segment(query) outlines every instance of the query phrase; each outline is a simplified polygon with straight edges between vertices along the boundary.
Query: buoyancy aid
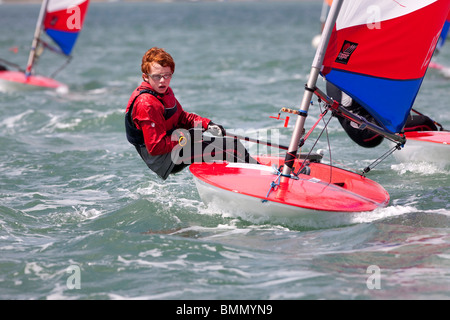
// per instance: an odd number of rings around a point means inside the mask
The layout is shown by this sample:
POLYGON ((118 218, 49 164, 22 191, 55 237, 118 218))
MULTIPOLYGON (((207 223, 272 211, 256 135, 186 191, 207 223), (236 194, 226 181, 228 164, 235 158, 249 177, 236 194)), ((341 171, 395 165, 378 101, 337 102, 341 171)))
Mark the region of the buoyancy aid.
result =
MULTIPOLYGON (((132 119, 132 115, 134 104, 139 96, 145 93, 150 94, 158 98, 158 95, 155 91, 147 89, 143 89, 135 96, 128 109, 125 115, 125 125, 127 140, 134 145, 138 153, 149 168, 165 181, 175 165, 171 160, 170 154, 165 154, 152 156, 148 151, 146 147, 142 130, 138 129, 132 119)), ((176 104, 170 108, 165 109, 164 116, 166 120, 175 114, 177 108, 176 104)), ((175 129, 175 128, 166 131, 166 135, 170 136, 175 129)))
POLYGON ((172 148, 177 146, 178 142, 171 139, 172 133, 178 128, 190 129, 196 123, 200 123, 205 130, 210 121, 209 119, 185 112, 174 96, 171 88, 165 95, 159 95, 144 83, 133 92, 133 94, 125 115, 125 124, 127 140, 134 145, 137 151, 143 160, 152 171, 165 180, 171 172, 174 166, 171 155, 172 148), (149 136, 150 146, 145 146, 147 141, 144 137, 144 133, 140 127, 136 125, 133 116, 138 117, 142 120, 147 120, 147 126, 150 121, 152 128, 159 127, 158 134, 149 136), (155 103, 152 108, 147 111, 144 109, 136 109, 133 115, 134 104, 138 102, 141 103, 155 103), (154 97, 145 97, 137 100, 143 93, 148 93, 154 97), (159 152, 149 153, 155 150, 159 142, 159 152), (152 102, 150 101, 157 98, 157 101, 152 102), (163 144, 162 140, 167 140, 163 144), (163 112, 160 108, 164 108, 163 112))
POLYGON ((144 89, 146 90, 141 90, 138 95, 136 95, 131 104, 128 110, 125 115, 125 122, 126 136, 128 141, 132 144, 136 146, 144 145, 144 139, 142 130, 136 128, 136 126, 132 120, 132 113, 134 104, 137 99, 141 94, 146 93, 151 94, 157 97, 157 93, 155 91, 144 89))
MULTIPOLYGON (((140 145, 144 144, 144 139, 142 130, 138 129, 132 119, 132 115, 134 104, 140 95, 146 93, 150 94, 157 98, 165 107, 164 112, 164 119, 168 120, 174 115, 175 115, 178 109, 176 99, 173 105, 169 107, 165 105, 164 101, 161 99, 155 91, 148 89, 143 89, 136 95, 131 103, 127 112, 125 116, 125 124, 127 139, 131 144, 136 145, 140 145)), ((175 124, 171 124, 171 127, 166 130, 166 136, 171 136, 176 129, 175 124)))

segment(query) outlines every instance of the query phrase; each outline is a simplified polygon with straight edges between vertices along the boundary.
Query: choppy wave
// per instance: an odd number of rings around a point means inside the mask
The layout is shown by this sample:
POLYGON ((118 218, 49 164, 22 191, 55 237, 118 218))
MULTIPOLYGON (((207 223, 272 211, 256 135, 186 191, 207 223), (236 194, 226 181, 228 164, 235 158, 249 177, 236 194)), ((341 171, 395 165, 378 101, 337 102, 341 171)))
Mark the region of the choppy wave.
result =
MULTIPOLYGON (((226 207, 207 207, 199 197, 190 172, 186 170, 163 181, 149 171, 124 136, 123 113, 131 92, 140 82, 140 58, 152 46, 166 47, 178 63, 171 86, 185 109, 213 119, 236 133, 287 145, 295 120, 291 119, 288 128, 275 119, 281 107, 295 107, 299 105, 314 53, 310 48, 311 36, 319 31, 320 3, 304 2, 250 4, 252 3, 93 3, 74 52, 73 61, 57 78, 71 87, 67 93, 41 92, 13 92, 0 95, 0 299, 236 299, 240 300, 289 299, 448 299, 449 230, 450 226, 449 170, 426 163, 400 164, 391 157, 371 170, 367 176, 383 185, 392 197, 389 206, 371 212, 358 213, 329 225, 229 212, 226 207), (381 269, 381 289, 368 289, 368 267, 376 265, 381 269), (74 270, 80 270, 81 289, 74 289, 67 283, 74 270)), ((26 61, 35 21, 29 18, 38 14, 38 5, 1 5, 6 18, 0 20, 3 29, 0 39, 8 52, 0 55, 10 61, 26 61), (6 47, 15 45, 20 48, 17 54, 10 53, 6 47)), ((362 149, 353 145, 337 122, 333 121, 317 147, 327 150, 325 160, 359 173, 389 147, 385 143, 378 149, 362 149)), ((420 106, 435 106, 428 110, 432 117, 448 128, 450 119, 443 103, 448 95, 448 79, 430 69, 415 102, 420 106)), ((39 71, 53 69, 57 59, 44 53, 39 63, 39 71)), ((307 125, 317 122, 321 109, 313 103, 307 125)), ((279 151, 246 144, 252 153, 275 153, 279 151)), ((450 55, 442 51, 438 58, 450 65, 450 55)), ((305 150, 313 145, 307 140, 305 150)))

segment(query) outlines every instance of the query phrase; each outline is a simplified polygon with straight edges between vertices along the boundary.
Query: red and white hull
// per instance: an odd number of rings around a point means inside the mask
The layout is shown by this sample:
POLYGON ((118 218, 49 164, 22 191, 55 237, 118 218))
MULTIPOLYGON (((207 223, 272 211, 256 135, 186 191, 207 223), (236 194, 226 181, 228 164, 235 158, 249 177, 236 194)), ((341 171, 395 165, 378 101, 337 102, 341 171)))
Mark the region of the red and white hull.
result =
POLYGON ((394 152, 394 155, 399 162, 429 162, 441 165, 446 165, 450 164, 450 131, 413 131, 411 132, 405 132, 406 142, 404 146, 401 150, 394 152))
POLYGON ((309 166, 311 170, 309 175, 299 174, 297 178, 281 178, 278 185, 272 188, 272 182, 278 182, 277 174, 271 165, 279 166, 285 160, 278 157, 259 157, 259 161, 264 165, 237 163, 195 163, 190 166, 190 170, 194 176, 199 193, 203 201, 207 204, 214 204, 229 211, 272 217, 302 218, 320 223, 331 218, 341 220, 351 213, 370 211, 387 206, 389 202, 389 195, 385 189, 377 183, 355 173, 320 163, 312 162, 309 166))
POLYGON ((27 78, 23 72, 17 71, 0 71, 0 92, 20 91, 25 90, 39 90, 46 89, 55 90, 62 93, 69 91, 66 85, 59 82, 53 79, 41 76, 36 75, 32 75, 27 78))

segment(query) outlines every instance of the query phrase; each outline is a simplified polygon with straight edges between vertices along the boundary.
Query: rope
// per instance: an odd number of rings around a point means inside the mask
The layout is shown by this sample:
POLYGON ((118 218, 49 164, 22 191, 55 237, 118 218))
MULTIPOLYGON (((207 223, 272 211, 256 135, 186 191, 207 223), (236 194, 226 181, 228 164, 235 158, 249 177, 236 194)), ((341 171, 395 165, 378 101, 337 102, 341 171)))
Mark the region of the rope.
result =
POLYGON ((363 171, 360 175, 365 176, 365 173, 368 173, 369 171, 380 163, 386 158, 392 154, 395 150, 400 150, 401 148, 401 144, 399 143, 393 147, 380 157, 370 164, 370 165, 363 169, 363 171))
MULTIPOLYGON (((307 160, 312 151, 315 147, 322 135, 325 130, 327 133, 327 139, 329 147, 329 151, 331 149, 329 141, 327 128, 331 120, 331 116, 326 123, 323 119, 324 117, 328 112, 329 108, 326 108, 321 114, 316 122, 301 141, 301 145, 305 144, 304 143, 309 137, 312 132, 318 124, 319 122, 323 120, 324 121, 324 127, 315 141, 312 147, 307 156, 303 161, 301 166, 300 167, 297 171, 297 172, 292 173, 296 176, 298 176, 303 168, 304 168, 307 160)), ((320 100, 319 101, 319 105, 321 109, 321 107, 320 100)), ((331 158, 331 152, 330 154, 330 160, 331 158)))
POLYGON ((264 203, 268 201, 267 198, 268 200, 269 195, 272 191, 273 190, 280 185, 280 180, 279 180, 282 173, 280 169, 281 169, 281 167, 277 169, 278 175, 277 173, 277 178, 270 183, 270 187, 266 195, 266 199, 263 199, 262 202, 264 203), (276 182, 277 181, 279 182, 276 182))
POLYGON ((17 69, 22 72, 25 72, 25 70, 23 69, 18 65, 14 63, 8 61, 2 58, 0 58, 0 62, 4 63, 8 65, 17 69))
POLYGON ((51 78, 53 78, 62 70, 71 62, 72 58, 72 56, 68 56, 68 57, 64 64, 61 66, 50 75, 51 78))
MULTIPOLYGON (((241 155, 237 152, 238 150, 229 151, 221 148, 217 145, 214 145, 214 148, 220 150, 223 154, 232 156, 232 157, 237 159, 240 160, 245 163, 245 152, 244 155, 244 160, 241 155)), ((225 136, 216 136, 218 137, 214 137, 214 138, 225 139, 225 136)), ((238 138, 234 137, 233 140, 238 140, 238 138)), ((202 136, 202 140, 203 142, 203 138, 202 136)), ((234 145, 233 143, 233 147, 234 149, 234 145)), ((203 154, 203 149, 202 152, 203 154)))

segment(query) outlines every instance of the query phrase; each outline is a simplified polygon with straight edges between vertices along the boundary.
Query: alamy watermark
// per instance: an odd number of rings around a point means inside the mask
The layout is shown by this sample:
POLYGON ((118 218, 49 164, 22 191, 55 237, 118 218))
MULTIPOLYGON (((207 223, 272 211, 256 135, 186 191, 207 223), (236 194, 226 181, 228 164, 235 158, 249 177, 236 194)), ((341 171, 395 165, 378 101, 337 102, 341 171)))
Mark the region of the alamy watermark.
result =
POLYGON ((370 29, 380 29, 381 27, 381 11, 380 7, 375 5, 370 5, 372 6, 368 6, 366 11, 368 15, 366 22, 366 26, 370 29))
POLYGON ((213 136, 206 134, 200 129, 191 130, 181 129, 177 129, 171 136, 171 141, 178 141, 178 147, 174 148, 171 153, 171 158, 173 162, 177 164, 181 163, 188 164, 199 162, 211 163, 224 161, 231 162, 242 162, 245 158, 246 153, 253 155, 265 155, 280 154, 280 151, 287 152, 279 148, 280 133, 278 129, 258 130, 246 130, 241 129, 233 130, 233 133, 227 133, 226 137, 220 136, 213 136))
POLYGON ((70 275, 67 279, 66 284, 67 288, 71 290, 74 289, 81 289, 81 271, 80 266, 76 265, 71 265, 66 269, 66 273, 70 274, 70 275))
POLYGON ((66 11, 66 13, 71 14, 67 19, 66 21, 66 25, 69 30, 80 30, 82 25, 81 12, 81 10, 79 6, 70 6, 66 11))
POLYGON ((379 266, 375 265, 371 265, 367 268, 366 273, 371 275, 366 279, 366 282, 367 288, 371 290, 377 289, 377 290, 381 289, 381 270, 379 266))

